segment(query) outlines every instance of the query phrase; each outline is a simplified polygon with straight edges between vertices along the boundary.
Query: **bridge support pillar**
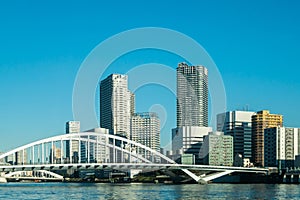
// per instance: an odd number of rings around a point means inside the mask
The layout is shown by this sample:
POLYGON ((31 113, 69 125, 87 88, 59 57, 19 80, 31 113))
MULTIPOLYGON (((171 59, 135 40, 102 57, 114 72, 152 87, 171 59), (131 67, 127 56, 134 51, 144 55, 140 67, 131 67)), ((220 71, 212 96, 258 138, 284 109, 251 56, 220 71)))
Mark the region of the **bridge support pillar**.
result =
POLYGON ((203 179, 199 179, 198 184, 204 185, 209 183, 203 179))
POLYGON ((218 172, 211 174, 202 176, 198 176, 190 171, 186 169, 182 169, 183 171, 197 182, 201 184, 207 184, 208 182, 217 178, 219 178, 223 176, 227 175, 235 171, 231 170, 227 170, 219 172, 218 172))

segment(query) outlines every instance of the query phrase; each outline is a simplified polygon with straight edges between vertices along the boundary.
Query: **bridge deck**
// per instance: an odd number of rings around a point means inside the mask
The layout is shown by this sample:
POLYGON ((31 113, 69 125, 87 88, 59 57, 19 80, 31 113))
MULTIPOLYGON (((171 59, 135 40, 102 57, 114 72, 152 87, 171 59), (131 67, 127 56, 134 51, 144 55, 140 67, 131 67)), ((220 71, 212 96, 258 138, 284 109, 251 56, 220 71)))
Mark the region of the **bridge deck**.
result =
POLYGON ((173 164, 167 164, 145 163, 75 163, 73 164, 47 164, 25 165, 10 165, 0 166, 0 172, 20 171, 31 170, 55 170, 78 169, 110 169, 108 168, 115 169, 134 169, 151 170, 168 169, 172 170, 173 169, 181 169, 198 170, 221 171, 231 170, 235 172, 263 173, 268 173, 268 169, 264 168, 253 168, 235 167, 219 166, 199 165, 195 165, 173 164))

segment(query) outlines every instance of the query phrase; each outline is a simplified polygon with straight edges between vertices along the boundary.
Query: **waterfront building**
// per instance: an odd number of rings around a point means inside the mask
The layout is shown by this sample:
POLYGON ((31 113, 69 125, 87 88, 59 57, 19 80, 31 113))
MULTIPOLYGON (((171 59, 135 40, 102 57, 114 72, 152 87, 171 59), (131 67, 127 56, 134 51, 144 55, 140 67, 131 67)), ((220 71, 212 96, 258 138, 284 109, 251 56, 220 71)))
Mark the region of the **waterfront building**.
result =
POLYGON ((179 63, 177 69, 177 127, 191 126, 208 127, 208 70, 203 66, 190 66, 184 63, 179 63))
POLYGON ((205 136, 204 139, 203 146, 200 153, 203 158, 203 164, 218 166, 232 166, 233 164, 233 137, 229 135, 224 135, 224 133, 222 132, 210 132, 209 135, 205 136))
POLYGON ((128 76, 119 74, 112 74, 105 79, 101 81, 100 86, 100 127, 104 128, 109 129, 112 134, 124 136, 130 139, 130 122, 131 114, 134 110, 134 96, 128 89, 128 76), (130 103, 132 99, 133 103, 130 103))
POLYGON ((202 147, 203 139, 205 135, 209 135, 207 134, 212 131, 212 128, 210 127, 187 126, 186 126, 182 126, 184 127, 180 127, 172 129, 172 150, 173 156, 172 154, 173 159, 177 161, 177 162, 181 162, 181 159, 182 155, 187 154, 193 155, 195 162, 196 164, 200 164, 202 163, 202 159, 199 155, 201 147, 202 147))
POLYGON ((281 169, 288 167, 294 167, 295 162, 296 158, 300 153, 300 128, 293 128, 281 127, 277 126, 279 127, 268 128, 264 130, 264 161, 265 167, 278 167, 281 169))
POLYGON ((283 116, 278 114, 272 114, 267 110, 263 110, 258 112, 254 115, 252 117, 252 158, 256 166, 264 166, 264 129, 269 128, 280 126, 281 128, 283 125, 283 116))
POLYGON ((234 155, 234 156, 238 155, 242 155, 242 159, 252 159, 252 116, 255 115, 255 112, 247 111, 230 111, 228 112, 222 113, 217 115, 217 131, 225 132, 224 133, 225 135, 229 135, 233 137, 234 155))
MULTIPOLYGON (((79 141, 75 141, 76 140, 72 141, 66 141, 66 155, 68 162, 78 163, 79 144, 79 141)), ((71 134, 80 133, 80 122, 78 121, 69 121, 67 122, 66 123, 66 134, 71 134)))
MULTIPOLYGON (((131 136, 130 138, 131 140, 144 145, 158 152, 160 152, 160 121, 157 114, 152 112, 146 112, 142 113, 135 113, 131 118, 131 136)), ((135 150, 138 154, 145 155, 145 151, 143 148, 139 148, 135 150)), ((159 158, 155 158, 155 162, 159 162, 159 158)), ((145 156, 150 159, 151 159, 150 154, 145 156)))

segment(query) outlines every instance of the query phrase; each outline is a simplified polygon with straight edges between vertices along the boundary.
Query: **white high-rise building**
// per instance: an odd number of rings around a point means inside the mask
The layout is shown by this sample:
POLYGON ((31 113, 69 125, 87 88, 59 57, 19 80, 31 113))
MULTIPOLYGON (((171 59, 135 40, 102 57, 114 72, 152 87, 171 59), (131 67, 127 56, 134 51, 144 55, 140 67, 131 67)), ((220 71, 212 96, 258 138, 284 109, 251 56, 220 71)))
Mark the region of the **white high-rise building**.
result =
MULTIPOLYGON (((132 116, 131 121, 131 137, 130 139, 134 141, 144 145, 158 152, 160 152, 160 121, 157 114, 152 112, 146 112, 144 113, 136 113, 132 116)), ((143 150, 145 149, 136 149, 136 152, 144 156, 145 151, 143 150)), ((155 161, 159 161, 159 158, 154 157, 155 161)), ((151 159, 150 154, 145 156, 150 159, 151 159)))
POLYGON ((264 130, 264 163, 266 167, 280 167, 278 168, 294 167, 294 163, 296 156, 300 155, 300 128, 293 128, 281 127, 277 126, 279 127, 268 128, 264 130))
POLYGON ((203 66, 190 66, 184 63, 179 63, 177 69, 177 127, 190 126, 208 127, 208 70, 203 66))
POLYGON ((256 114, 255 112, 245 111, 230 111, 228 112, 222 113, 217 115, 217 131, 224 132, 225 135, 229 135, 233 137, 234 149, 234 156, 236 156, 236 154, 240 154, 243 158, 247 158, 251 159, 252 157, 252 116, 256 114))
POLYGON ((132 107, 131 100, 134 100, 134 96, 128 89, 128 76, 119 74, 112 74, 105 79, 101 81, 100 88, 100 127, 108 129, 114 134, 121 135, 130 138, 130 123, 131 113, 133 109, 132 107))
MULTIPOLYGON (((69 160, 69 162, 77 163, 78 161, 79 146, 79 142, 77 141, 72 141, 71 144, 68 140, 66 143, 66 156, 69 160)), ((80 122, 78 121, 68 121, 66 124, 66 134, 69 134, 80 133, 80 122)))

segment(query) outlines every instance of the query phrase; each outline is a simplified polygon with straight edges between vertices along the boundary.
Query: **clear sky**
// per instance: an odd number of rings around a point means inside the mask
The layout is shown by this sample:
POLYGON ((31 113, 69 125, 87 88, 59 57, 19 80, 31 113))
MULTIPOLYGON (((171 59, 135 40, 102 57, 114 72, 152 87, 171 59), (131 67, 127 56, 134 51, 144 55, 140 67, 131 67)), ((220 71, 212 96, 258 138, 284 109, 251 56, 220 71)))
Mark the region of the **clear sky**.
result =
MULTIPOLYGON (((203 46, 210 55, 218 67, 223 79, 226 91, 228 110, 242 109, 247 106, 253 111, 268 109, 273 113, 284 114, 284 126, 300 127, 299 113, 300 87, 299 75, 300 71, 299 59, 300 55, 300 2, 295 0, 283 1, 276 0, 262 1, 213 1, 196 0, 192 1, 161 0, 143 1, 93 1, 86 2, 82 1, 15 1, 1 1, 0 6, 0 151, 5 151, 32 141, 59 134, 65 132, 65 122, 73 119, 72 108, 72 98, 73 86, 78 69, 85 58, 100 42, 115 34, 129 29, 143 27, 162 27, 172 29, 183 33, 191 37, 203 46)), ((165 64, 175 69, 180 58, 163 52, 147 50, 139 52, 135 52, 123 57, 112 66, 111 72, 121 73, 130 70, 131 66, 145 62, 155 62, 165 64)), ((137 91, 136 108, 138 112, 147 111, 152 104, 167 104, 166 109, 175 114, 175 98, 164 89, 155 85, 142 87, 137 91), (165 99, 153 94, 165 92, 165 99)), ((170 139, 170 129, 175 127, 175 115, 169 115, 167 123, 162 132, 162 144, 166 145, 170 139)))

